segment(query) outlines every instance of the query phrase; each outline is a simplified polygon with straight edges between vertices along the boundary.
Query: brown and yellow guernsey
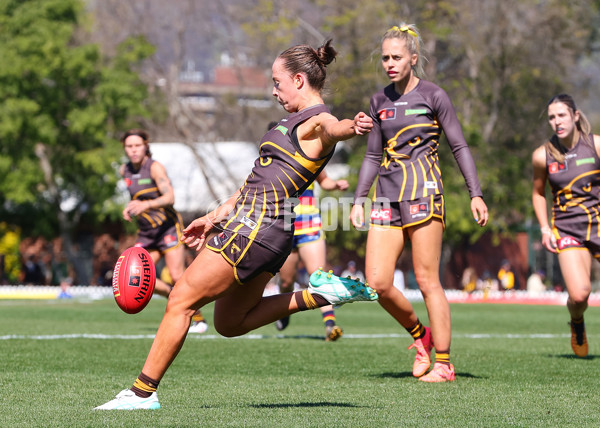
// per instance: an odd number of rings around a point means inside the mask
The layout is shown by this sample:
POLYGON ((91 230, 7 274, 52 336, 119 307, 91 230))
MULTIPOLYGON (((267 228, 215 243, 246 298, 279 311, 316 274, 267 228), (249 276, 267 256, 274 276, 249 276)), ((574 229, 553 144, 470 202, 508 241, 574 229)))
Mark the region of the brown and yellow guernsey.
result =
MULTIPOLYGON (((156 183, 151 176, 151 167, 154 162, 150 157, 141 166, 139 170, 135 170, 131 161, 125 165, 123 176, 132 200, 152 200, 161 196, 156 183)), ((141 232, 159 228, 163 229, 168 226, 179 225, 178 228, 181 228, 182 221, 178 212, 171 206, 148 209, 137 217, 138 226, 141 232)))
POLYGON ((573 237, 581 242, 597 240, 600 236, 600 160, 593 145, 593 135, 581 136, 575 146, 568 150, 555 140, 554 145, 562 149, 564 156, 564 163, 558 162, 548 151, 546 155, 546 166, 549 182, 553 196, 552 221, 553 226, 558 229, 560 237, 567 235, 573 237))
POLYGON ((367 196, 373 182, 378 175, 375 198, 387 199, 391 202, 409 201, 443 194, 442 175, 439 163, 438 146, 444 131, 453 154, 464 177, 471 197, 482 196, 474 161, 463 135, 461 127, 449 97, 441 88, 430 82, 421 79, 415 88, 409 92, 401 95, 396 92, 392 83, 371 97, 370 113, 375 125, 369 135, 366 155, 360 173, 355 196, 357 202, 367 196))
POLYGON ((299 144, 297 136, 297 126, 311 117, 330 110, 325 105, 319 104, 290 115, 267 132, 261 140, 259 157, 241 189, 233 212, 223 228, 235 234, 241 234, 269 249, 278 253, 290 250, 294 229, 294 207, 299 202, 298 198, 316 178, 331 158, 334 150, 324 157, 310 158, 304 153, 299 144))

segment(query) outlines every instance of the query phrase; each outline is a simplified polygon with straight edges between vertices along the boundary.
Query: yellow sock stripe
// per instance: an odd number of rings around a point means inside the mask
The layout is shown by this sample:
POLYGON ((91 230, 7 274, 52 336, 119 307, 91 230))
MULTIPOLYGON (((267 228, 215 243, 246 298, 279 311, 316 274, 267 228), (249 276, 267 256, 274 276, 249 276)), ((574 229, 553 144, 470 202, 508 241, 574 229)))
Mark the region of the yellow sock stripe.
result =
POLYGON ((150 392, 151 393, 156 391, 157 389, 154 387, 152 387, 141 381, 140 381, 138 377, 132 386, 146 392, 150 392))
POLYGON ((335 321, 335 319, 336 319, 334 315, 327 315, 323 317, 323 322, 331 321, 335 321))
POLYGON ((436 362, 445 363, 449 363, 450 361, 449 353, 440 353, 436 352, 436 362))
POLYGON ((410 331, 411 336, 416 339, 417 338, 419 338, 424 332, 424 327, 419 321, 410 331))
POLYGON ((302 290, 302 295, 304 302, 306 305, 308 309, 314 309, 318 307, 318 305, 308 290, 302 290))
POLYGON ((195 322, 200 322, 205 320, 204 316, 201 314, 195 314, 194 316, 193 314, 192 320, 195 322))

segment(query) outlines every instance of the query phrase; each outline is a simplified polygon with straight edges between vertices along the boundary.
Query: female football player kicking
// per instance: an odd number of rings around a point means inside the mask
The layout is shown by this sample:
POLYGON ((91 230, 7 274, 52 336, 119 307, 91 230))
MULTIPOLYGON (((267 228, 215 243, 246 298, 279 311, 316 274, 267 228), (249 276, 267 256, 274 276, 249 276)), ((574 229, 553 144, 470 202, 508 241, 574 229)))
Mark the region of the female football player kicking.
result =
POLYGON ((294 231, 292 198, 302 193, 316 178, 331 158, 337 142, 368 133, 373 126, 371 118, 361 112, 351 119, 339 120, 330 113, 321 96, 326 76, 326 66, 332 62, 336 54, 330 40, 317 49, 304 45, 293 46, 278 56, 272 66, 273 94, 290 115, 265 134, 260 144, 260 155, 244 184, 232 198, 212 212, 193 221, 184 231, 183 242, 200 252, 170 293, 165 313, 141 373, 131 388, 123 391, 114 399, 95 409, 160 409, 156 391, 160 381, 184 344, 191 318, 195 311, 210 302, 215 301, 214 326, 219 333, 227 337, 239 336, 299 311, 358 301, 372 301, 378 298, 377 293, 357 280, 337 277, 319 270, 311 275, 309 288, 302 291, 263 297, 264 287, 285 261, 291 249, 294 231))

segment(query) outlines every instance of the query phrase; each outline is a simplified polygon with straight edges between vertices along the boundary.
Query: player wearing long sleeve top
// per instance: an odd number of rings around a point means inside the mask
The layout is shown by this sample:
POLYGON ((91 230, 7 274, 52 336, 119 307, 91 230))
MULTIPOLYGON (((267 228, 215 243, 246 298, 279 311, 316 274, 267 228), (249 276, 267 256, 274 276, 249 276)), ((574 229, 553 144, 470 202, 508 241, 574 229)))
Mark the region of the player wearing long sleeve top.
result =
POLYGON ((444 91, 433 83, 421 79, 422 71, 419 46, 423 45, 415 25, 403 25, 387 30, 382 41, 382 65, 392 83, 371 98, 370 113, 374 125, 368 141, 367 152, 360 171, 351 217, 353 225, 358 228, 364 225, 364 202, 374 181, 377 181, 371 213, 366 252, 366 281, 379 292, 379 302, 415 339, 410 348, 416 348, 417 352, 413 366, 413 375, 426 382, 454 381, 454 368, 450 362, 451 323, 449 305, 439 278, 439 271, 445 216, 442 175, 439 163, 438 151, 441 134, 445 133, 454 156, 465 179, 471 198, 471 210, 476 221, 483 227, 487 222, 488 215, 477 176, 475 165, 450 99, 444 91), (431 327, 425 327, 419 320, 411 304, 393 284, 393 276, 396 263, 403 251, 407 240, 411 241, 414 272, 428 311, 431 327), (433 369, 425 375, 431 366, 430 353, 435 345, 436 361, 433 369))

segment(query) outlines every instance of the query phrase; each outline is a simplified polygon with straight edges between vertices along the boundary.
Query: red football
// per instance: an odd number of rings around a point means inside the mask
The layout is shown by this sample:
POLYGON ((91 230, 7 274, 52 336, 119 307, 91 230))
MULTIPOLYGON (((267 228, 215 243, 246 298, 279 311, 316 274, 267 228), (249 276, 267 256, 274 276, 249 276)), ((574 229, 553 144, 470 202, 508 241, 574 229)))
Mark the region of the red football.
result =
POLYGON ((150 300, 152 296, 155 285, 156 277, 155 266, 149 253, 143 247, 131 247, 124 251, 119 258, 115 266, 113 274, 112 283, 114 296, 117 304, 124 312, 131 314, 137 313, 144 309, 150 300))

